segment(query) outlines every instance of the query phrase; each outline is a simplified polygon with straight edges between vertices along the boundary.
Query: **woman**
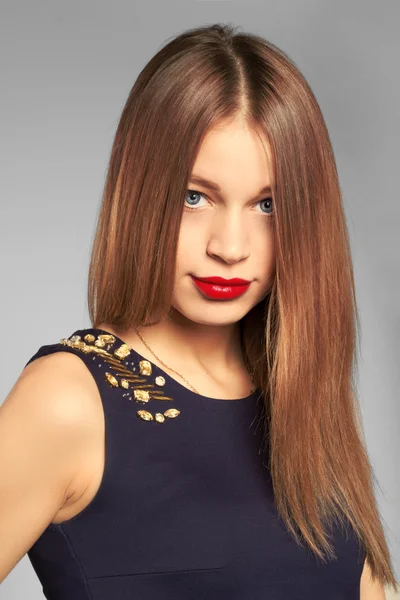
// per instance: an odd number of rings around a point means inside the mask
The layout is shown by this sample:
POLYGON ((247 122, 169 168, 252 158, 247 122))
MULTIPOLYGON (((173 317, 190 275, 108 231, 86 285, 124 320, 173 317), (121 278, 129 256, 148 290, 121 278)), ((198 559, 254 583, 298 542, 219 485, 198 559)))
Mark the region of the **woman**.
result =
POLYGON ((255 35, 236 32, 230 25, 217 25, 188 30, 167 43, 146 65, 131 90, 115 136, 90 266, 88 299, 91 327, 77 329, 56 343, 44 345, 31 357, 2 407, 0 419, 2 580, 26 552, 50 600, 199 599, 384 599, 384 584, 397 586, 373 491, 372 471, 365 446, 354 384, 357 313, 350 249, 334 157, 323 117, 311 89, 293 62, 274 45, 255 35))

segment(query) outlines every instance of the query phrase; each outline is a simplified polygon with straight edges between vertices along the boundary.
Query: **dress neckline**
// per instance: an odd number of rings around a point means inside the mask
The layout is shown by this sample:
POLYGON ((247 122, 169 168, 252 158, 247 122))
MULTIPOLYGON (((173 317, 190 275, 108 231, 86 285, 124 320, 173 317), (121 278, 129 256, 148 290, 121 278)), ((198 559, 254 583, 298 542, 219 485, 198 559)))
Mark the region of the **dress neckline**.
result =
POLYGON ((166 381, 178 391, 183 392, 196 398, 197 399, 220 403, 228 403, 226 404, 234 403, 238 404, 242 402, 248 402, 259 397, 261 393, 259 389, 257 388, 250 394, 244 397, 228 399, 229 398, 217 398, 206 396, 202 394, 198 394, 185 386, 163 369, 141 354, 133 348, 122 338, 114 333, 102 328, 87 328, 78 330, 73 334, 91 333, 94 335, 104 334, 113 336, 116 340, 113 345, 126 345, 136 358, 137 362, 143 360, 148 361, 151 365, 153 370, 164 377, 166 381))

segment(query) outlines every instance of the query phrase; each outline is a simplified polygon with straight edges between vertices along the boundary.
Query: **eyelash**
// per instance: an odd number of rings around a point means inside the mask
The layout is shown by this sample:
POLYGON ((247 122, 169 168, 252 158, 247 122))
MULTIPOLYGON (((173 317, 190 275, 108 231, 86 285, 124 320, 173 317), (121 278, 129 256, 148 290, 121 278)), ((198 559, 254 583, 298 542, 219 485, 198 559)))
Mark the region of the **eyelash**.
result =
MULTIPOLYGON (((197 190, 191 189, 189 189, 185 192, 195 193, 208 199, 207 195, 206 195, 201 192, 197 190)), ((192 207, 185 204, 184 209, 189 211, 193 211, 200 210, 196 207, 192 207)), ((271 195, 257 202, 257 204, 266 200, 272 200, 272 199, 271 195)), ((268 217, 272 217, 274 213, 273 212, 271 213, 263 213, 268 217)))

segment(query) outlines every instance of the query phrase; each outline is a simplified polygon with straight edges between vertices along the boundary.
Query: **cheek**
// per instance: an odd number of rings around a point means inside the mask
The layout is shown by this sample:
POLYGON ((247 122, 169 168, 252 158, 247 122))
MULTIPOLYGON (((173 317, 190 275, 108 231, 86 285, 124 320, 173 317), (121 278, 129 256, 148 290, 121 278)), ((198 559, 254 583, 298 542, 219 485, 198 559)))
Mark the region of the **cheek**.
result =
POLYGON ((200 246, 199 245, 200 241, 196 237, 195 232, 190 233, 187 227, 180 230, 178 241, 176 259, 176 274, 178 275, 192 270, 194 257, 200 246))
POLYGON ((195 218, 193 215, 191 219, 185 219, 185 214, 182 219, 181 225, 178 238, 178 243, 177 252, 184 257, 189 252, 193 252, 193 248, 204 248, 207 235, 207 227, 205 223, 200 221, 199 217, 195 218))
POLYGON ((254 236, 251 251, 254 256, 254 261, 260 271, 269 271, 275 262, 275 247, 274 234, 271 228, 267 228, 269 229, 261 231, 257 236, 254 236))

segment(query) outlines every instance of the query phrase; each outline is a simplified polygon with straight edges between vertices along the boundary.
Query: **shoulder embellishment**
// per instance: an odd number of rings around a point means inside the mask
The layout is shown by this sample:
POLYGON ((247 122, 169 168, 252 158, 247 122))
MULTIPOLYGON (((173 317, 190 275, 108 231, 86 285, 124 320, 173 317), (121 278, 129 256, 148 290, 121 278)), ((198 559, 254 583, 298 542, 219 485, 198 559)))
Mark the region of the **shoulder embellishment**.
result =
MULTIPOLYGON (((128 400, 135 401, 140 404, 147 404, 152 398, 169 402, 174 399, 165 395, 159 388, 165 385, 165 378, 161 376, 155 377, 154 383, 146 379, 152 375, 152 364, 146 360, 139 360, 138 365, 140 374, 134 372, 136 368, 133 363, 125 360, 131 353, 130 347, 125 343, 114 349, 112 347, 117 340, 113 334, 101 334, 97 336, 88 333, 84 336, 74 335, 69 338, 61 338, 60 343, 79 350, 86 354, 93 353, 103 359, 113 373, 106 371, 104 375, 109 387, 122 388, 128 391, 122 396, 128 396, 128 400), (129 363, 133 368, 128 368, 129 363)), ((162 412, 151 413, 149 410, 139 409, 136 414, 141 420, 162 423, 179 415, 180 411, 174 408, 170 408, 162 412)))

